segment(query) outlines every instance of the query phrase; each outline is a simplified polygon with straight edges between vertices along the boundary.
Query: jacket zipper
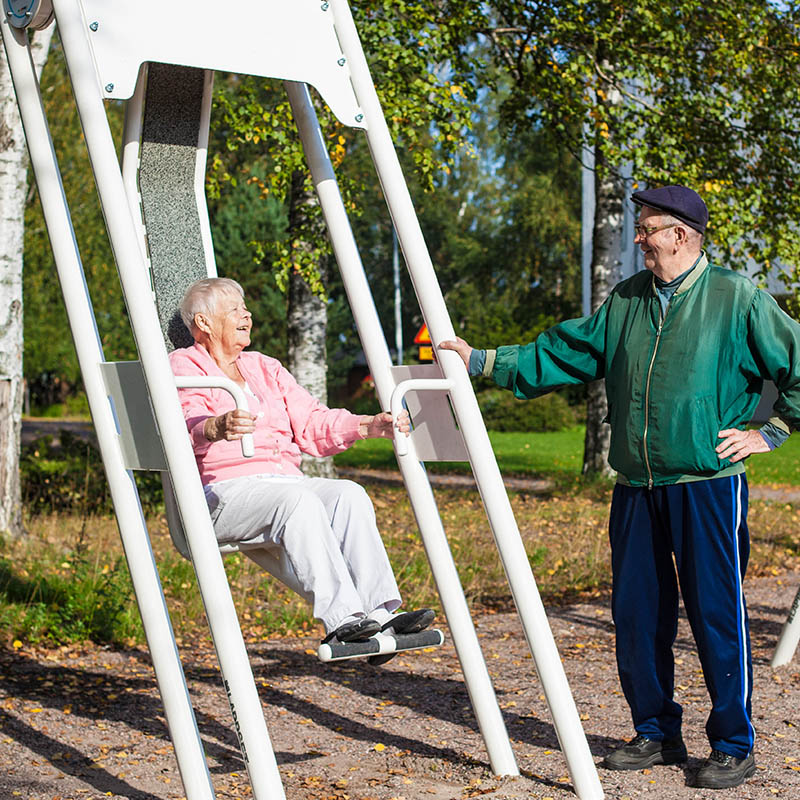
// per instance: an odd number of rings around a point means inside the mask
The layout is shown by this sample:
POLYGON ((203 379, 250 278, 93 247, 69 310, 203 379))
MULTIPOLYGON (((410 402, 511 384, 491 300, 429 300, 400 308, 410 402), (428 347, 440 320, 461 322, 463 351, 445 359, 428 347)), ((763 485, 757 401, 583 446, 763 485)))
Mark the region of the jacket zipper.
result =
POLYGON ((659 325, 657 331, 654 349, 649 365, 647 375, 645 391, 645 420, 643 436, 643 448, 645 464, 648 476, 648 489, 652 490, 654 484, 648 451, 647 441, 649 425, 650 387, 651 377, 655 359, 658 351, 665 316, 669 309, 668 304, 666 311, 660 313, 659 325))

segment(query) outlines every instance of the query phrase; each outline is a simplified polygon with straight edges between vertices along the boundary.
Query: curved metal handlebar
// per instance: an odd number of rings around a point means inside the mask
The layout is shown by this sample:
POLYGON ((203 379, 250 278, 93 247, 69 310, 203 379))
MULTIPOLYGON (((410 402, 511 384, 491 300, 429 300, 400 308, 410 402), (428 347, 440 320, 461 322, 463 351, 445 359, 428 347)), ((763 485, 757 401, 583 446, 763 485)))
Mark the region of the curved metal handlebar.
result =
MULTIPOLYGON (((397 384, 392 393, 390 403, 390 410, 394 420, 403 409, 403 400, 408 391, 450 391, 454 385, 452 380, 443 378, 417 378, 403 381, 397 384)), ((395 428, 394 433, 394 442, 398 456, 405 456, 409 453, 407 436, 403 435, 395 428)))
MULTIPOLYGON (((175 376, 177 388, 218 388, 227 391, 234 399, 237 409, 249 411, 249 406, 244 391, 231 379, 224 377, 202 376, 175 376)), ((242 453, 245 458, 254 457, 254 442, 252 434, 243 434, 241 442, 242 453)))

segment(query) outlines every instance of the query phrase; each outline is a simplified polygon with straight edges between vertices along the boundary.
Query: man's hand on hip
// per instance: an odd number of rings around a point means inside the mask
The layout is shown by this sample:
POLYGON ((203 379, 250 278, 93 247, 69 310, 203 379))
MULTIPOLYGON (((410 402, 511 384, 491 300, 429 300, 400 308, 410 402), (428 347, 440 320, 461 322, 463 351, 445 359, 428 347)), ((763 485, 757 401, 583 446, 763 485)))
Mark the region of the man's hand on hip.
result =
POLYGON ((768 444, 760 432, 756 430, 725 429, 719 432, 718 437, 724 440, 715 449, 721 459, 727 459, 734 463, 742 460, 750 455, 757 453, 765 453, 770 451, 768 444))

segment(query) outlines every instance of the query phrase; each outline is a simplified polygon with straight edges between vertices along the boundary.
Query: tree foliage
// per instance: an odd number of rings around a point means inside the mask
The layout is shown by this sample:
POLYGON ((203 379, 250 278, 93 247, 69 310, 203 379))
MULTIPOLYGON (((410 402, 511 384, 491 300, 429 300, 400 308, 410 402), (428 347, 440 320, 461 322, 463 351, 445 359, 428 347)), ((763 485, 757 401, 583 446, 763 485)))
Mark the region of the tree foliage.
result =
MULTIPOLYGON (((497 110, 509 87, 501 75, 488 73, 484 77, 498 87, 494 93, 483 88, 475 101, 470 129, 462 132, 461 143, 447 170, 435 171, 430 182, 417 179, 409 159, 401 150, 400 156, 409 177, 409 187, 456 332, 481 347, 531 338, 561 317, 577 314, 580 306, 580 197, 578 164, 566 153, 559 153, 551 136, 539 130, 520 131, 511 137, 497 110)), ((382 204, 380 186, 367 182, 352 195, 363 213, 353 222, 377 308, 387 332, 393 328, 392 234, 388 215, 378 209, 382 204)), ((408 343, 422 322, 408 274, 401 269, 404 337, 408 343)), ((368 170, 366 148, 355 146, 342 168, 357 173, 368 170)), ((349 344, 358 348, 357 338, 344 331, 349 344)), ((406 354, 414 359, 415 349, 406 354)))
POLYGON ((450 175, 424 205, 427 231, 431 229, 431 216, 440 226, 431 239, 445 268, 440 273, 451 315, 465 339, 490 345, 529 340, 561 318, 574 315, 580 308, 580 196, 577 165, 557 151, 547 133, 536 129, 521 130, 509 138, 507 128, 491 112, 492 103, 487 100, 490 109, 474 140, 478 155, 475 173, 468 182, 462 170, 457 177, 450 175), (443 201, 447 193, 459 202, 456 207, 443 201))
MULTIPOLYGON (((135 350, 90 166, 59 39, 56 34, 41 80, 43 98, 59 162, 89 289, 93 300, 99 333, 106 357, 110 360, 135 358, 135 350)), ((80 373, 67 322, 54 262, 37 192, 32 182, 25 217, 25 263, 23 285, 26 309, 24 327, 25 374, 35 404, 47 405, 57 401, 80 385, 80 373)), ((112 131, 119 137, 122 125, 123 110, 120 103, 112 103, 107 108, 112 131)))
MULTIPOLYGON (((475 91, 474 64, 460 46, 479 17, 471 6, 443 0, 433 3, 366 0, 352 10, 395 144, 406 154, 422 182, 431 187, 438 170, 448 169, 460 147, 462 129, 469 125, 475 91)), ((293 175, 308 168, 283 87, 254 78, 236 78, 222 85, 216 95, 217 135, 233 158, 221 151, 213 159, 209 185, 212 196, 219 197, 226 186, 243 181, 258 184, 263 197, 272 196, 285 203, 293 175), (266 165, 260 175, 253 168, 255 164, 266 165)), ((310 210, 307 230, 295 233, 294 240, 254 241, 256 260, 271 265, 279 288, 286 291, 290 272, 299 273, 317 296, 326 296, 320 266, 330 253, 328 239, 314 220, 321 214, 318 208, 310 210), (296 246, 300 238, 306 246, 296 246)), ((339 167, 349 151, 359 146, 362 133, 343 125, 320 101, 315 104, 334 167, 339 167)), ((357 213, 361 210, 353 201, 353 192, 370 177, 345 171, 340 174, 340 186, 350 211, 357 213)), ((310 175, 304 190, 311 190, 310 175)))
MULTIPOLYGON (((460 333, 488 344, 532 336, 556 319, 577 312, 579 287, 577 166, 556 149, 552 135, 532 126, 511 136, 498 111, 501 99, 517 88, 492 69, 488 52, 473 42, 481 18, 476 8, 447 3, 385 3, 372 1, 355 6, 356 22, 453 318, 460 333), (484 88, 496 84, 498 94, 484 88)), ((328 302, 330 383, 342 383, 361 346, 335 269, 324 286, 318 267, 329 259, 326 235, 304 232, 313 249, 297 248, 287 234, 291 176, 307 166, 281 84, 237 75, 217 75, 210 150, 209 201, 218 271, 242 282, 257 323, 252 346, 283 359, 287 356, 285 288, 290 274, 300 274, 328 302)), ((45 96, 107 358, 131 358, 134 351, 60 50, 56 50, 44 78, 45 96)), ((318 110, 385 329, 392 325, 391 225, 362 132, 342 126, 319 101, 318 110)), ((51 384, 55 375, 71 387, 80 381, 38 204, 32 192, 28 216, 26 291, 32 302, 26 337, 29 382, 51 384)), ((403 270, 404 321, 407 341, 422 322, 408 277, 403 270)), ((121 125, 121 107, 108 107, 116 133, 121 125)))
POLYGON ((630 163, 636 181, 650 185, 686 183, 702 193, 710 209, 709 235, 717 259, 737 267, 751 257, 765 270, 777 259, 791 265, 800 262, 800 232, 795 221, 800 217, 800 52, 798 3, 776 3, 771 0, 732 0, 722 3, 682 0, 668 4, 646 0, 625 3, 603 0, 564 0, 533 3, 501 0, 490 5, 497 16, 492 38, 497 52, 518 86, 503 111, 519 125, 541 125, 557 133, 574 154, 581 155, 583 145, 597 146, 610 170, 630 163), (621 96, 621 102, 607 102, 612 92, 621 96))
MULTIPOLYGON (((796 223, 800 206, 797 179, 800 175, 800 74, 798 70, 798 4, 761 0, 718 3, 682 0, 667 4, 648 0, 620 3, 615 0, 499 0, 486 4, 488 33, 496 53, 517 86, 502 110, 516 127, 539 126, 554 133, 580 159, 589 148, 594 153, 596 201, 592 263, 592 306, 597 307, 620 276, 618 271, 625 169, 629 168, 639 185, 687 184, 701 191, 710 209, 709 242, 713 258, 730 266, 744 266, 750 260, 765 274, 778 260, 790 266, 788 278, 799 278, 800 232, 796 223)), ((605 398, 595 385, 588 392, 584 469, 591 472, 604 471, 608 439, 605 398)))

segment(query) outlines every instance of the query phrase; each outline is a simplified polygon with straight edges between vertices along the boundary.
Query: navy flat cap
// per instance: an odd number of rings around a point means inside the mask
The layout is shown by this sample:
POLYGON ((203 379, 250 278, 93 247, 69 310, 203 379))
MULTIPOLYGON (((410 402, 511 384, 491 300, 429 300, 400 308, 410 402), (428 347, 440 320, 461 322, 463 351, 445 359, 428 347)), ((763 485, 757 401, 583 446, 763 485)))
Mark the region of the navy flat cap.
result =
POLYGON ((697 231, 704 233, 708 220, 708 208, 698 193, 687 187, 679 185, 662 187, 635 192, 631 198, 634 203, 652 208, 669 214, 684 222, 697 231))

